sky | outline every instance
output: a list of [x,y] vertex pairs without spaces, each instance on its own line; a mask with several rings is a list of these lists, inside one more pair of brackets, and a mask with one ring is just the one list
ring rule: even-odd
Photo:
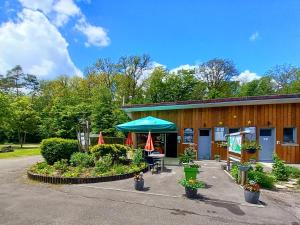
[[240,73],[239,79],[252,80],[264,75],[268,69],[277,64],[291,64],[300,67],[300,0],[253,0],[249,1],[235,0],[163,0],[129,0],[125,1],[113,0],[0,0],[0,74],[5,74],[7,70],[18,64],[22,66],[25,72],[38,75],[42,79],[53,79],[60,75],[83,75],[86,67],[91,65],[99,58],[109,58],[116,60],[123,55],[149,54],[154,65],[162,65],[174,72],[179,68],[193,68],[203,62],[216,57],[233,60]]

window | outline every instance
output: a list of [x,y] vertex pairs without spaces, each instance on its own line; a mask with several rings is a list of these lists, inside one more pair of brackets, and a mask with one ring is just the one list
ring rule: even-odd
[[284,128],[283,131],[283,142],[286,143],[296,143],[296,128]]
[[193,143],[193,139],[194,133],[193,128],[184,128],[184,132],[183,143]]
[[247,132],[249,132],[249,133],[245,135],[245,139],[249,141],[256,141],[256,127],[245,127],[243,130]]
[[229,128],[229,134],[234,133],[235,133],[239,132],[239,128]]
[[226,135],[228,131],[229,130],[224,127],[216,127],[214,128],[215,134],[214,132],[215,141],[226,141],[226,139],[225,135]]

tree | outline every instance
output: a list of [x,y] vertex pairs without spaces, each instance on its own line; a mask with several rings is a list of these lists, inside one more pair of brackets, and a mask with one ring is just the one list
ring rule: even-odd
[[275,94],[275,88],[276,84],[271,77],[267,76],[265,77],[263,77],[257,80],[254,80],[247,83],[242,84],[239,91],[238,95],[241,96],[253,96],[266,95],[270,95]]
[[275,80],[277,88],[276,88],[278,92],[283,93],[289,93],[289,85],[298,78],[299,68],[297,68],[291,65],[287,64],[282,64],[284,65],[277,65],[272,68],[268,71],[267,71],[266,75],[270,77]]
[[124,97],[125,103],[131,102],[138,101],[138,98],[141,91],[142,83],[142,76],[147,69],[149,69],[150,57],[147,55],[143,55],[141,56],[125,56],[120,58],[118,63],[119,67],[119,72],[126,78],[123,80],[124,92]]
[[11,105],[12,109],[12,119],[10,122],[10,127],[17,133],[19,142],[22,148],[24,143],[26,142],[26,137],[28,133],[32,133],[37,131],[38,130],[39,118],[37,114],[33,109],[32,105],[29,98],[27,97],[17,97]]
[[203,63],[198,67],[197,74],[200,80],[203,80],[207,85],[208,91],[213,93],[209,95],[213,98],[214,98],[218,96],[218,94],[214,94],[222,92],[224,86],[224,82],[229,82],[233,76],[239,75],[238,74],[238,72],[234,64],[231,60],[215,58],[204,63]]

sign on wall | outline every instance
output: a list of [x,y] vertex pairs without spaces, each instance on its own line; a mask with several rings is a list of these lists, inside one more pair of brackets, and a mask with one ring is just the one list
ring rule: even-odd
[[193,143],[194,135],[194,133],[193,128],[184,128],[184,132],[183,143]]
[[230,135],[228,138],[228,150],[235,153],[241,154],[242,139],[242,135],[240,134],[236,135]]

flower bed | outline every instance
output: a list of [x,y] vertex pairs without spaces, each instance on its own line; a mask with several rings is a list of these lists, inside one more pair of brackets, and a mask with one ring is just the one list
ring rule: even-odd
[[111,181],[123,179],[130,178],[140,172],[146,172],[148,168],[145,162],[138,166],[132,164],[112,167],[112,169],[104,173],[95,172],[95,167],[90,168],[74,167],[69,166],[65,172],[55,169],[54,166],[49,165],[44,162],[41,163],[38,163],[32,166],[27,172],[28,178],[38,181],[47,183],[60,184],[73,184],[90,183]]

